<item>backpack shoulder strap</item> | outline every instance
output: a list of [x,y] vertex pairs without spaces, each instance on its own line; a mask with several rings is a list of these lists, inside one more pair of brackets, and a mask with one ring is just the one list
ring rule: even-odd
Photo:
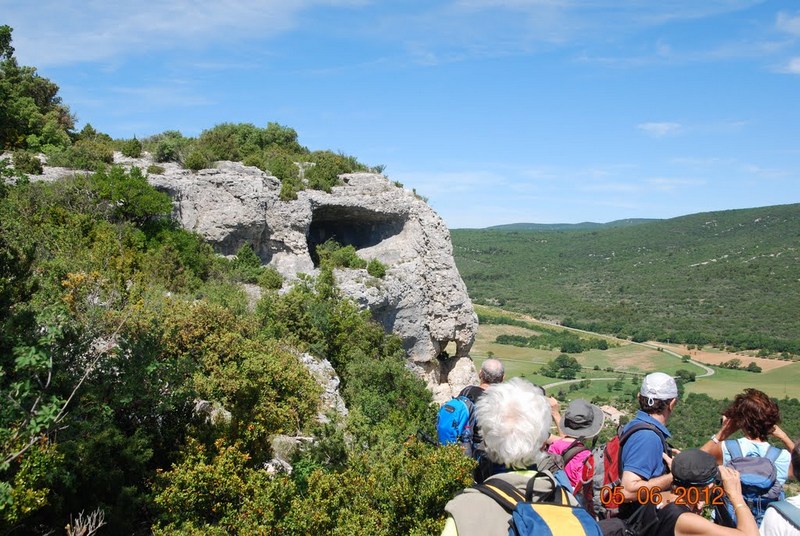
[[800,508],[787,501],[783,500],[773,502],[768,505],[768,508],[775,508],[781,515],[783,517],[797,529],[800,530]]
[[576,438],[562,453],[562,457],[564,465],[565,466],[578,454],[584,451],[590,450],[582,443],[583,438]]
[[477,398],[483,394],[484,390],[478,386],[470,385],[464,387],[459,394],[459,396],[463,396],[467,398],[472,402],[475,403]]
[[633,424],[630,428],[621,434],[620,439],[620,450],[630,437],[635,433],[641,430],[650,430],[656,433],[660,439],[665,450],[666,450],[667,446],[666,438],[659,428],[649,423],[643,422],[638,422]]
[[782,450],[772,445],[770,445],[768,450],[764,457],[765,457],[771,461],[775,464],[778,458],[782,452]]
[[525,501],[525,496],[513,485],[501,479],[493,478],[486,481],[482,484],[475,485],[473,488],[493,499],[508,512],[512,512],[518,503]]
[[740,446],[737,440],[733,439],[729,439],[724,441],[724,443],[732,459],[733,458],[737,458],[742,457],[742,451]]
[[467,396],[462,394],[461,394],[456,397],[456,398],[464,403],[470,411],[472,411],[474,404],[472,400]]
[[623,446],[634,433],[643,430],[649,430],[654,432],[659,438],[661,440],[663,452],[668,453],[669,449],[666,438],[659,428],[649,423],[643,422],[636,422],[628,429],[620,435],[619,443],[618,462],[620,470],[620,476],[623,468],[622,460]]
[[736,522],[733,518],[731,513],[728,508],[730,501],[726,498],[722,504],[718,504],[714,506],[714,511],[715,515],[714,520],[715,524],[730,528],[736,528]]

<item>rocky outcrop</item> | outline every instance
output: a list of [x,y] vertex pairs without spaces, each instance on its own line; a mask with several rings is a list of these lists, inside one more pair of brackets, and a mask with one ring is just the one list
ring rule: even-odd
[[[477,319],[463,282],[454,263],[449,232],[441,218],[420,198],[378,174],[362,173],[343,175],[341,184],[328,193],[315,190],[300,191],[296,200],[285,202],[279,199],[280,181],[256,168],[233,162],[218,162],[215,168],[192,172],[174,164],[161,164],[165,172],[147,177],[153,185],[170,194],[174,202],[174,214],[183,226],[204,236],[221,254],[232,255],[245,243],[250,244],[264,263],[272,266],[290,280],[301,273],[314,274],[316,270],[314,248],[332,237],[342,245],[353,245],[364,260],[377,259],[388,267],[386,276],[380,279],[369,276],[365,270],[337,270],[336,276],[342,291],[362,306],[370,309],[376,319],[402,339],[411,365],[427,382],[437,400],[445,400],[463,385],[477,380],[473,364],[468,356],[477,330]],[[118,163],[146,168],[151,162],[147,159],[128,159],[116,154]]]
[[[449,232],[441,218],[423,200],[379,174],[361,173],[341,175],[342,183],[329,193],[316,190],[300,191],[296,200],[284,202],[279,199],[280,181],[256,168],[233,162],[217,162],[215,168],[194,172],[172,163],[159,164],[163,173],[147,175],[150,183],[173,198],[174,215],[183,227],[201,234],[222,254],[232,255],[244,244],[250,244],[263,263],[274,267],[290,281],[301,273],[316,274],[315,247],[331,238],[344,245],[353,245],[364,260],[377,259],[388,267],[385,277],[378,279],[367,274],[366,270],[337,270],[336,277],[342,291],[363,307],[370,309],[376,319],[402,339],[411,367],[426,380],[437,401],[444,401],[466,384],[478,381],[469,353],[477,330],[477,319],[463,282],[455,266]],[[153,163],[150,157],[131,159],[116,153],[114,163],[146,169]],[[76,171],[45,166],[45,173],[32,180],[53,180]]]

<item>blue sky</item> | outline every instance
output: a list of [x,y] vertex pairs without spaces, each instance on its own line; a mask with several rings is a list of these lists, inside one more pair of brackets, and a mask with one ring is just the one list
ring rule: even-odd
[[369,165],[384,164],[388,176],[426,197],[451,228],[478,227],[515,222],[570,223],[644,217],[665,218],[705,211],[800,202],[800,4],[795,0],[382,0],[216,0],[144,1],[0,0],[0,23],[12,26],[17,59],[60,85],[62,98],[78,118],[78,129],[87,122],[116,138],[143,137],[174,128],[191,137],[221,122],[248,122],[262,127],[272,121],[294,128],[304,146],[344,152]]

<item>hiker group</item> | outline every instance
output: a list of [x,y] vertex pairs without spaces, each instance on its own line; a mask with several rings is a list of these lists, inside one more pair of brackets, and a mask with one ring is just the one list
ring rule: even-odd
[[[544,389],[518,377],[504,382],[503,364],[498,359],[486,359],[479,374],[480,386],[469,386],[440,409],[437,425],[440,444],[457,443],[477,461],[473,484],[446,504],[447,521],[441,536],[546,535],[725,535],[800,536],[800,495],[786,499],[783,487],[789,478],[800,478],[800,441],[795,443],[779,426],[780,414],[777,404],[761,391],[745,388],[720,416],[720,428],[699,448],[680,450],[672,446],[668,422],[679,401],[677,384],[671,376],[658,372],[645,376],[638,394],[638,411],[628,423],[618,428],[609,441],[596,445],[605,419],[602,409],[583,399],[572,400],[561,415],[558,401],[546,395]],[[782,449],[769,444],[770,438],[784,445]],[[554,421],[558,433],[550,433]]]

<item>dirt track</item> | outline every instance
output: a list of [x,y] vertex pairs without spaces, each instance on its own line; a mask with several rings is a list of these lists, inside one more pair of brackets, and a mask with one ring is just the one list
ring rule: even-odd
[[749,356],[737,353],[731,353],[719,351],[689,350],[684,345],[679,345],[659,343],[652,343],[672,350],[682,355],[690,355],[692,359],[702,363],[716,365],[732,359],[740,359],[742,368],[748,366],[750,362],[755,362],[765,372],[786,366],[792,364],[792,361],[786,361]]

